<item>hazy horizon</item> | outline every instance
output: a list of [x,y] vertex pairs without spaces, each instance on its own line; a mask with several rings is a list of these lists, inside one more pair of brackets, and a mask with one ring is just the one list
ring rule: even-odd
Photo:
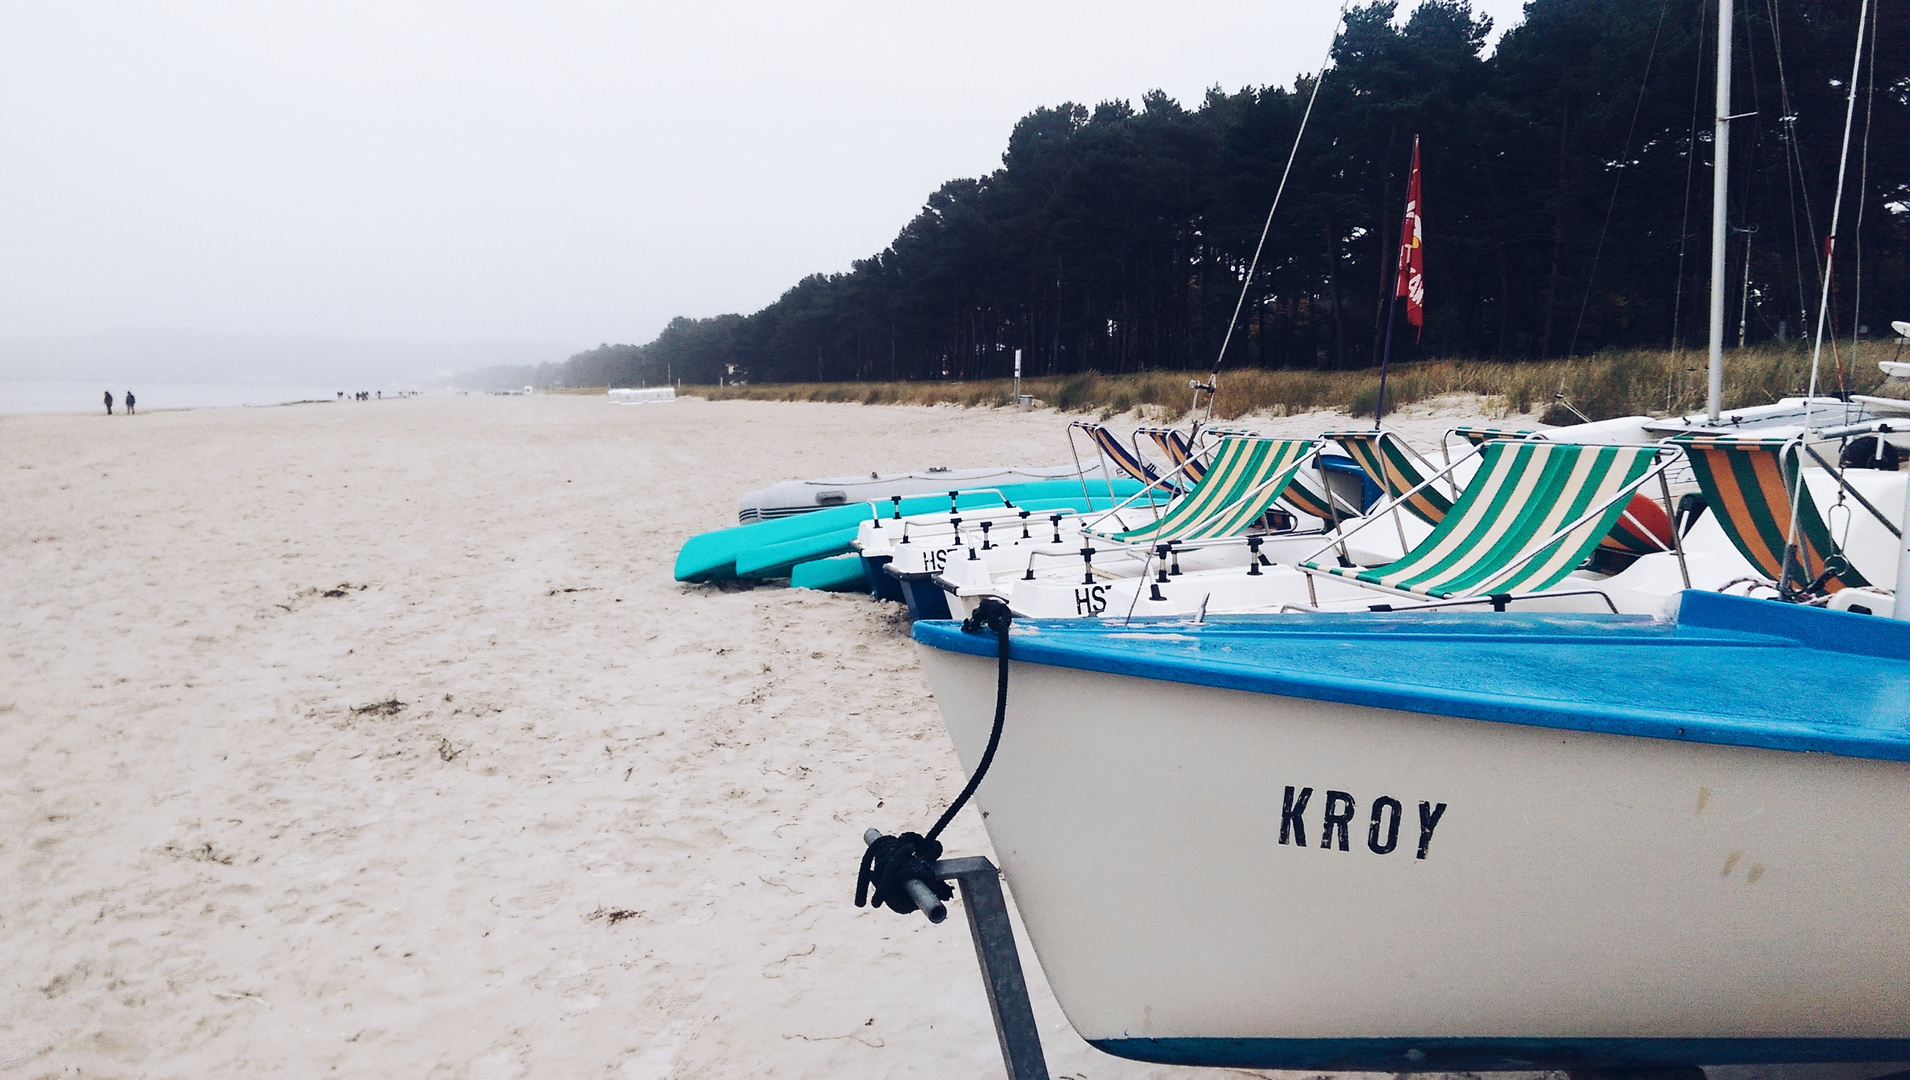
[[[1339,5],[1324,1],[1262,6],[1214,0],[1181,6],[981,3],[956,10],[871,4],[643,6],[582,2],[532,8],[476,8],[448,3],[18,6],[0,43],[0,126],[10,149],[0,167],[0,378],[313,376],[380,370],[405,376],[561,359],[602,342],[647,342],[673,317],[756,311],[806,274],[837,271],[885,246],[941,182],[994,170],[1014,121],[1041,105],[1138,97],[1154,87],[1194,104],[1208,87],[1284,84],[1319,67]],[[1519,18],[1518,0],[1482,0],[1501,31]]]

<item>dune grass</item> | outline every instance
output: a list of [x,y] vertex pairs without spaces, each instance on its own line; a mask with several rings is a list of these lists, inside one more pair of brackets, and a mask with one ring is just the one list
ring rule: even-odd
[[[1521,414],[1538,412],[1546,423],[1571,423],[1577,418],[1561,401],[1594,420],[1636,414],[1665,415],[1697,411],[1705,407],[1705,353],[1614,349],[1574,360],[1518,363],[1436,360],[1394,365],[1387,379],[1388,410],[1448,395],[1477,395],[1487,399],[1487,408]],[[1282,415],[1316,409],[1371,414],[1379,392],[1377,369],[1353,371],[1239,370],[1221,372],[1214,416],[1230,419],[1250,415]],[[1014,405],[1011,379],[960,382],[801,383],[682,388],[681,392],[719,400],[760,400],[1003,407]],[[1164,419],[1184,414],[1192,398],[1187,383],[1205,372],[1152,372],[1121,376],[1089,374],[1023,379],[1023,390],[1044,405],[1069,412],[1098,412],[1105,417],[1137,409]],[[1796,344],[1732,350],[1725,358],[1724,407],[1740,409],[1804,391],[1809,379],[1810,361],[1808,350]],[[1844,342],[1847,387],[1853,392],[1875,393],[1884,379],[1873,361],[1893,355],[1893,347],[1864,342],[1854,371]],[[1835,393],[1837,381],[1829,347],[1825,348],[1819,392]]]

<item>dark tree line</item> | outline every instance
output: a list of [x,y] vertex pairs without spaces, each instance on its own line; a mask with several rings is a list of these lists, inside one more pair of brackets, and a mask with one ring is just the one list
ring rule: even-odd
[[[1395,346],[1395,356],[1564,357],[1611,346],[1701,345],[1708,292],[1715,10],[1702,0],[1537,0],[1487,56],[1488,23],[1463,0],[1426,0],[1401,22],[1391,1],[1354,8],[1341,32],[1225,362],[1230,366],[1342,368],[1377,363],[1412,138],[1421,137],[1428,295],[1423,340]],[[887,248],[838,274],[808,276],[758,313],[675,320],[648,345],[599,347],[543,373],[562,383],[708,382],[742,373],[756,381],[969,378],[1006,375],[1019,348],[1028,374],[1204,368],[1214,363],[1313,83],[1304,77],[1293,86],[1211,92],[1192,110],[1155,91],[1139,101],[1041,108],[1017,122],[996,172],[944,184]],[[1813,318],[1834,188],[1859,0],[1738,0],[1734,72],[1738,121],[1732,138],[1730,341],[1743,309],[1747,342],[1800,335]],[[1837,330],[1910,316],[1910,24],[1899,5],[1885,5],[1859,83],[1857,136],[1835,276]]]

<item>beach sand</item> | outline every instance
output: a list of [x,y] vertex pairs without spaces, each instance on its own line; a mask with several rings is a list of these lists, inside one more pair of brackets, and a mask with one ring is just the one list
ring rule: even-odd
[[[678,586],[670,577],[676,546],[691,533],[732,524],[739,494],[779,479],[944,465],[1049,464],[1067,459],[1064,418],[1052,413],[734,402],[615,407],[590,396],[450,397],[106,416],[0,416],[0,1076],[753,1077],[999,1077],[1003,1070],[965,926],[853,909],[850,898],[864,829],[924,828],[964,781],[894,604],[773,587]],[[1092,1051],[1067,1026],[1022,944],[1055,1077],[1214,1076],[1123,1061]],[[946,834],[951,853],[989,853],[972,808]],[[1311,433],[1348,418],[1323,414],[1265,422],[1264,429]],[[1406,430],[1435,436],[1463,411],[1404,419]]]

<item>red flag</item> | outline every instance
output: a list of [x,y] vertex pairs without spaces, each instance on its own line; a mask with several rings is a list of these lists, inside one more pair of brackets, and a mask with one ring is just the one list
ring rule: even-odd
[[1406,318],[1418,331],[1423,330],[1423,309],[1424,289],[1422,251],[1422,226],[1420,202],[1420,177],[1419,140],[1416,135],[1414,147],[1407,200],[1401,231],[1401,243],[1396,274],[1397,295],[1406,298]]

